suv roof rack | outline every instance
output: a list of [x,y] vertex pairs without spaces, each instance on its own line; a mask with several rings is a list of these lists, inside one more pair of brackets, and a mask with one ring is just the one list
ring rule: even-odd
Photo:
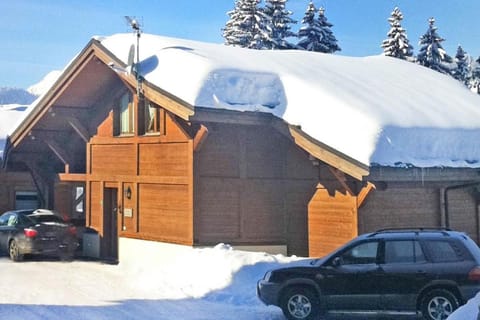
[[405,232],[413,232],[417,233],[425,231],[434,232],[439,232],[445,235],[449,235],[447,231],[452,231],[451,229],[442,227],[401,227],[397,228],[386,228],[377,230],[369,235],[369,237],[373,237],[374,236],[381,233]]

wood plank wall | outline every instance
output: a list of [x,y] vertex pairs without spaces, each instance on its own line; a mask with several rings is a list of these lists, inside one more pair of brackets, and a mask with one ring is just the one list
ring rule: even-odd
[[195,153],[195,244],[206,245],[224,242],[240,245],[260,245],[265,244],[288,245],[289,254],[308,255],[307,234],[307,200],[314,192],[318,177],[318,168],[313,166],[306,153],[302,151],[291,142],[269,126],[216,123],[201,123],[208,128],[208,137],[202,145],[201,150]]
[[357,198],[347,193],[341,193],[337,191],[331,196],[328,190],[320,186],[309,204],[308,226],[309,252],[309,257],[320,257],[324,256],[340,246],[346,243],[358,235],[357,206]]
[[0,213],[11,210],[15,209],[15,191],[31,191],[35,192],[36,189],[30,174],[27,172],[4,172],[0,171]]
[[[120,236],[192,245],[193,238],[193,143],[191,138],[187,135],[174,117],[169,115],[166,120],[165,135],[153,135],[113,137],[111,130],[113,118],[111,114],[100,126],[101,130],[91,140],[87,147],[87,224],[103,233],[103,190],[107,184],[110,188],[115,187],[118,191],[118,204],[119,216],[118,227]],[[125,194],[128,188],[131,192],[130,200]]]
[[[404,227],[440,227],[445,225],[444,210],[444,189],[450,185],[459,185],[463,183],[450,181],[441,183],[435,182],[420,183],[415,181],[407,182],[395,182],[383,182],[384,187],[375,189],[368,197],[364,204],[359,210],[359,229],[362,233],[374,231],[381,228]],[[478,242],[480,241],[479,232],[479,211],[476,198],[472,188],[461,188],[448,191],[448,197],[450,228],[466,232],[471,238]]]

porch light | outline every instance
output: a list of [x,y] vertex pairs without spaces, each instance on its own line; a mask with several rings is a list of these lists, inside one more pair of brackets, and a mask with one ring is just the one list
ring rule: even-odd
[[129,199],[131,199],[132,194],[132,190],[131,190],[130,186],[128,186],[124,193],[126,198]]

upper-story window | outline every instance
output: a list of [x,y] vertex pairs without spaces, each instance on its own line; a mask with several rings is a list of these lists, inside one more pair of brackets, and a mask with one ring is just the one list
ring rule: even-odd
[[133,96],[131,92],[128,92],[122,95],[118,103],[118,107],[120,118],[120,134],[134,134],[134,109]]
[[145,99],[144,106],[144,122],[145,134],[151,133],[155,133],[164,134],[164,118],[165,120],[164,110],[152,102]]

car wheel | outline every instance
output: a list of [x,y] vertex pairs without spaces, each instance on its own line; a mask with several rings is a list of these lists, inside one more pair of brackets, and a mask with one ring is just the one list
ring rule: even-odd
[[9,253],[10,259],[16,262],[19,261],[23,260],[23,256],[20,252],[19,248],[15,240],[11,240],[9,244]]
[[282,296],[281,303],[281,307],[283,312],[287,319],[292,320],[309,320],[314,319],[318,316],[319,312],[319,303],[317,297],[311,289],[304,287],[292,287],[285,292]]
[[436,289],[431,291],[426,295],[424,296],[422,304],[422,312],[424,319],[429,320],[444,320],[458,308],[459,304],[458,300],[454,294],[449,291],[445,289]]

